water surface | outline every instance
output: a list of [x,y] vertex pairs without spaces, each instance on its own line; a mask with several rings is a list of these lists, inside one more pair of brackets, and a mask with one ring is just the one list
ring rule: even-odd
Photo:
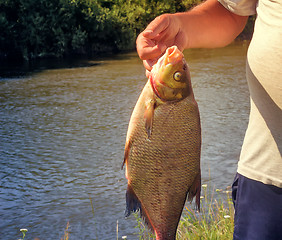
[[[129,239],[137,239],[134,216],[124,219],[126,181],[121,166],[126,132],[131,112],[146,81],[142,63],[134,52],[105,59],[76,61],[61,64],[54,62],[48,62],[31,69],[21,68],[18,65],[0,68],[0,150],[0,225],[1,239],[17,239],[21,237],[20,228],[28,228],[27,239],[61,239],[68,221],[70,224],[70,239],[116,239],[116,231],[117,219],[119,224],[119,237],[127,235]],[[222,49],[208,50],[197,49],[185,51],[185,57],[190,66],[194,93],[199,105],[202,123],[203,144],[202,149],[202,183],[208,183],[217,188],[224,188],[231,184],[236,168],[242,142],[247,124],[249,107],[249,98],[245,75],[245,57],[248,43],[237,43]],[[93,214],[91,201],[94,207]]]

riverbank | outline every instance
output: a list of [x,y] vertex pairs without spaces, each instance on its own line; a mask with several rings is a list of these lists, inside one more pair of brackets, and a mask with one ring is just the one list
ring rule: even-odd
[[[114,54],[135,49],[135,40],[138,34],[145,28],[147,24],[157,16],[164,13],[173,13],[186,11],[202,1],[200,0],[187,0],[153,1],[143,0],[139,1],[135,0],[130,1],[122,0],[118,1],[112,0],[91,1],[79,0],[54,0],[50,1],[44,0],[16,1],[12,0],[8,0],[0,3],[0,29],[1,33],[0,40],[0,59],[4,60],[9,59],[23,59],[27,60],[52,57],[55,58],[63,58],[77,56],[93,57],[103,53]],[[252,34],[252,27],[253,19],[250,19],[244,33],[240,35],[240,39],[249,39]]]

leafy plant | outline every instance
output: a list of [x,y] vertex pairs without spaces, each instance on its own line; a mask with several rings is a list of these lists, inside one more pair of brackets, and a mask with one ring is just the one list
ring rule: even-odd
[[[6,0],[0,2],[0,58],[10,57],[20,57],[26,59],[51,56],[56,57],[62,57],[77,54],[91,55],[102,52],[116,52],[134,49],[136,36],[146,27],[146,25],[156,17],[164,13],[171,13],[185,11],[203,0],[169,0],[165,1],[159,0],[154,1],[152,0]],[[253,19],[251,19],[246,31],[251,33]]]

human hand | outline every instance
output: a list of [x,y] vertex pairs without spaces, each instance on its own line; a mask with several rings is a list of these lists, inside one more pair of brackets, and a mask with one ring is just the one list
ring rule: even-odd
[[168,47],[175,45],[182,51],[185,49],[186,43],[185,35],[182,29],[180,20],[178,18],[177,14],[164,14],[154,19],[147,27],[144,31],[140,33],[136,41],[136,45],[139,56],[142,60],[147,72],[151,70],[153,65],[157,62],[158,58],[163,54]]

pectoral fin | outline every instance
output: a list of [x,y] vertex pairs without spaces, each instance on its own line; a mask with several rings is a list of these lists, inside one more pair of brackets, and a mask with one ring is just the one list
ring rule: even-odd
[[152,133],[153,121],[154,116],[154,112],[156,105],[156,101],[153,99],[149,99],[145,104],[145,110],[144,114],[145,122],[145,126],[148,137],[149,139]]

